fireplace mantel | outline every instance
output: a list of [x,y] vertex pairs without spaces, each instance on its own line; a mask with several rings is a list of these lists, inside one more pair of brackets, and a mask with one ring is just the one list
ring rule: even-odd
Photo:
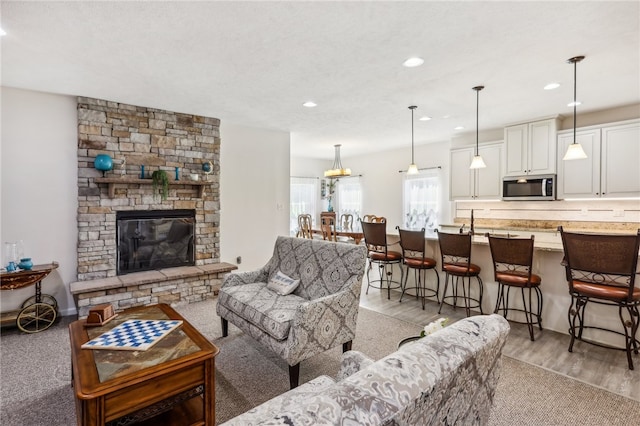
[[[117,184],[126,185],[132,184],[147,185],[152,185],[153,183],[152,179],[144,179],[124,176],[122,177],[103,177],[94,178],[94,182],[108,184],[108,192],[109,198],[114,198],[115,194],[115,188]],[[189,185],[198,188],[198,198],[202,198],[207,186],[211,185],[211,182],[205,181],[179,180],[170,180],[168,185]]]

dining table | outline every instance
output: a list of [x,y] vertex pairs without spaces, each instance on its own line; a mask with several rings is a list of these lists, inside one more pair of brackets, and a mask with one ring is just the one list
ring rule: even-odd
[[[345,229],[340,227],[336,227],[335,232],[337,236],[345,237],[353,239],[355,244],[360,244],[360,243],[364,237],[364,234],[362,230],[354,229]],[[323,235],[322,229],[311,229],[312,234],[316,234]]]

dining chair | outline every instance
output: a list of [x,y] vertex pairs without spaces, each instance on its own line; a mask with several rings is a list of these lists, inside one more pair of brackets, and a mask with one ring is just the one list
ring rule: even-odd
[[[635,280],[638,273],[638,252],[640,248],[640,229],[633,235],[592,234],[568,232],[559,227],[565,256],[564,260],[569,290],[572,299],[568,314],[570,340],[569,351],[572,353],[575,339],[602,347],[626,351],[629,370],[634,370],[632,352],[638,354],[639,343],[637,336],[639,321],[640,289],[635,286]],[[585,310],[588,302],[618,307],[618,314],[624,331],[609,329],[596,325],[585,325]],[[583,334],[588,328],[624,336],[625,340],[624,348],[600,343],[591,339],[583,338]]]
[[368,214],[369,215],[364,215],[361,221],[361,222],[378,223],[386,223],[386,219],[385,217]]
[[[475,264],[471,263],[471,253],[472,237],[470,233],[462,234],[441,233],[436,228],[441,256],[441,267],[443,272],[445,272],[445,282],[443,294],[438,312],[440,313],[444,302],[456,308],[458,304],[458,299],[462,299],[467,317],[471,315],[471,308],[479,308],[481,314],[483,314],[482,307],[482,300],[484,288],[482,280],[480,276],[481,267]],[[473,296],[471,292],[471,278],[475,278],[478,285],[477,296]],[[451,295],[447,295],[447,290],[451,280]],[[446,302],[446,300],[452,300],[452,303]],[[461,286],[462,295],[459,294],[460,290]]]
[[[542,315],[543,297],[540,289],[541,277],[532,272],[534,245],[534,236],[527,238],[510,238],[493,236],[489,234],[484,234],[488,238],[494,271],[494,278],[498,285],[498,293],[494,313],[501,311],[504,317],[511,321],[527,325],[531,341],[535,341],[533,325],[537,324],[542,331]],[[509,302],[510,292],[512,288],[520,289],[523,308],[511,306]],[[512,318],[507,318],[510,311],[520,312],[524,314],[525,322]],[[533,301],[533,295],[535,295],[535,311]],[[524,296],[527,289],[528,297]]]
[[296,236],[302,238],[312,239],[312,218],[310,214],[300,214],[298,217],[298,231]]
[[340,216],[340,228],[343,230],[348,231],[353,229],[353,215],[351,214],[345,213]]
[[322,236],[324,240],[328,240],[336,242],[337,240],[335,218],[335,216],[326,215],[321,217],[321,228]]
[[[407,230],[402,229],[396,225],[400,238],[400,244],[402,252],[402,263],[407,269],[399,302],[401,302],[406,290],[411,289],[416,289],[416,298],[420,298],[422,303],[422,308],[424,311],[426,298],[435,297],[437,304],[439,301],[439,291],[440,283],[438,271],[436,270],[437,263],[435,259],[426,256],[425,227],[421,231]],[[427,287],[426,278],[426,270],[434,270],[436,277],[436,289]],[[407,288],[407,284],[410,270],[414,270],[414,278],[415,286]]]
[[[386,226],[386,222],[366,222],[361,219],[361,224],[368,255],[369,262],[369,266],[367,270],[367,278],[368,284],[365,294],[368,294],[369,287],[382,289],[386,283],[388,300],[390,297],[390,289],[400,288],[403,281],[403,269],[400,267],[401,276],[400,281],[393,280],[393,265],[396,264],[400,265],[402,261],[402,254],[397,251],[389,250],[389,246],[387,242]],[[370,281],[370,273],[373,264],[377,264],[379,273],[379,280]]]

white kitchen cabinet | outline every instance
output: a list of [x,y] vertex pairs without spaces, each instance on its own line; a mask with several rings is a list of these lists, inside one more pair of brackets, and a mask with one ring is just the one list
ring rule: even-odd
[[559,121],[555,118],[505,127],[505,151],[506,163],[505,176],[518,176],[556,173],[556,135]]
[[567,148],[573,141],[573,133],[571,129],[558,135],[558,181],[557,196],[561,199],[586,198],[601,197],[599,198],[640,197],[640,170],[637,165],[640,160],[640,120],[622,123],[600,126],[592,126],[588,128],[580,129],[576,132],[577,142],[581,144],[587,155],[587,159],[565,161],[561,160]]
[[599,196],[600,188],[600,129],[592,129],[590,130],[580,130],[576,132],[576,142],[580,143],[587,155],[586,159],[563,161],[562,159],[568,147],[573,141],[573,132],[558,135],[558,165],[557,194],[557,199],[582,198],[590,198],[595,196]]
[[461,149],[450,150],[450,200],[463,199],[473,199],[475,196],[475,170],[469,169],[474,153],[475,148],[465,148]]
[[450,200],[489,199],[499,199],[501,196],[501,185],[503,173],[503,142],[497,143],[486,144],[479,146],[479,152],[487,166],[487,168],[471,170],[469,166],[475,154],[475,147],[470,147],[451,150],[450,157]]
[[640,122],[621,125],[603,127],[601,137],[601,196],[606,197],[640,197]]

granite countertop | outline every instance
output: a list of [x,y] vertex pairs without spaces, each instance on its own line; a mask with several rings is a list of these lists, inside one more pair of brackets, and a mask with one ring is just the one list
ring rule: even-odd
[[[563,252],[563,247],[560,234],[557,230],[533,228],[494,227],[474,226],[473,244],[488,245],[488,238],[484,236],[487,233],[502,237],[527,238],[534,234],[534,246],[535,250],[555,251]],[[439,227],[445,232],[459,232],[461,225],[455,224],[444,224]],[[469,232],[469,226],[465,224],[464,231]]]
[[[534,249],[555,252],[564,252],[560,232],[556,229],[544,228],[522,227],[494,226],[474,225],[474,235],[472,239],[473,244],[484,245],[488,245],[488,238],[484,236],[486,232],[500,237],[527,238],[534,234]],[[587,229],[580,228],[579,225],[574,227],[563,227],[567,231],[575,232],[596,233],[628,234],[631,232],[618,229],[597,229],[593,228]],[[438,229],[443,232],[454,233],[458,233],[463,224],[441,224]],[[437,241],[438,237],[434,229],[425,230],[425,239],[428,241]],[[398,231],[394,228],[388,232],[392,243],[398,240]],[[469,232],[470,224],[464,223],[464,232]]]

